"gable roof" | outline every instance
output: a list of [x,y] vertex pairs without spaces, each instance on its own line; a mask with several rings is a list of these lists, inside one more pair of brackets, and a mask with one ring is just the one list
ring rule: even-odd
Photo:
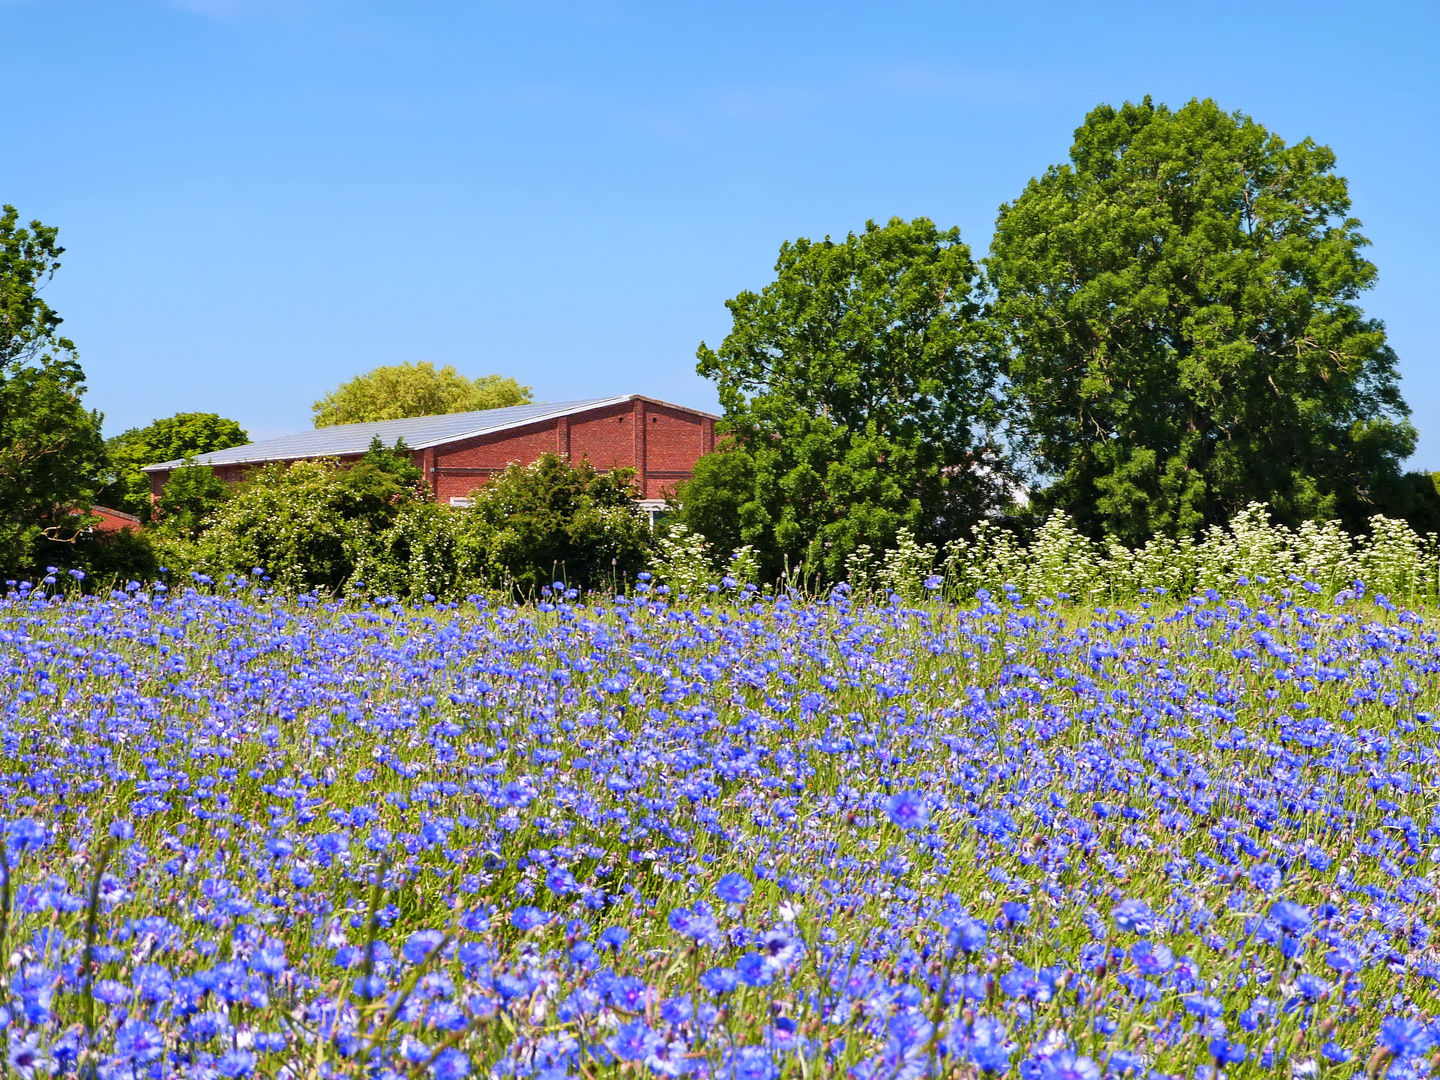
[[[402,439],[409,450],[421,450],[433,446],[639,399],[704,416],[712,415],[638,395],[623,395],[615,397],[546,404],[529,404],[479,411],[325,427],[199,455],[189,460],[196,465],[238,465],[366,453],[377,436],[387,447]],[[144,466],[143,472],[168,471],[185,465],[184,458]]]

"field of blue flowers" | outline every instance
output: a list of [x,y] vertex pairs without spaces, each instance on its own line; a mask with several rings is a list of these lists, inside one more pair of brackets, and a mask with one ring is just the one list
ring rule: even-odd
[[1353,587],[1332,600],[1295,584],[1097,608],[983,592],[967,605],[724,593],[676,604],[654,592],[601,600],[557,592],[532,605],[335,603],[232,584],[204,592],[142,587],[85,597],[16,586],[1,603],[4,877],[0,895],[0,1020],[11,1074],[121,1077],[688,1076],[743,1080],[1005,1076],[1424,1076],[1440,1043],[1436,674],[1440,651],[1429,619]]

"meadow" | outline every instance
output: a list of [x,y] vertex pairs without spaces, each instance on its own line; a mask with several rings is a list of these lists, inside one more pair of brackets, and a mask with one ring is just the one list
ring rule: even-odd
[[581,597],[559,588],[519,608],[476,596],[456,604],[280,598],[253,581],[66,594],[58,582],[12,586],[0,605],[3,885],[0,889],[0,1019],[11,1074],[116,1077],[674,1077],[908,1080],[922,1076],[1421,1076],[1440,1042],[1436,677],[1440,656],[1432,618],[1354,584],[1337,593],[1295,575],[1178,595],[1143,588],[1123,605],[978,590],[966,603],[878,594],[774,595],[718,586],[681,601],[642,584],[628,597]]

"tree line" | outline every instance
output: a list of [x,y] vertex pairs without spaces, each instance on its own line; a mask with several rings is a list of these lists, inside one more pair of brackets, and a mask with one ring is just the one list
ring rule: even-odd
[[[1334,519],[1355,530],[1376,512],[1408,520],[1421,532],[1440,528],[1440,499],[1433,476],[1402,470],[1416,440],[1384,326],[1358,303],[1377,278],[1333,152],[1307,138],[1291,145],[1249,117],[1198,99],[1175,111],[1146,100],[1093,110],[1076,131],[1068,161],[1051,167],[1000,208],[989,252],[977,259],[957,229],[898,217],[837,239],[782,244],[773,282],[727,301],[732,327],[718,347],[699,346],[697,370],[716,384],[724,412],[718,446],[677,494],[673,521],[720,555],[742,549],[765,578],[796,568],[837,580],[858,551],[884,551],[902,534],[921,544],[943,544],[990,520],[1023,532],[1059,509],[1087,535],[1138,546],[1153,536],[1191,537],[1261,502],[1281,525]],[[184,414],[101,441],[98,415],[80,406],[84,375],[38,288],[59,265],[55,230],[34,222],[26,230],[8,206],[0,224],[0,502],[7,512],[0,550],[11,567],[60,557],[76,512],[95,501],[151,516],[146,465],[246,442],[239,425],[212,414]],[[360,375],[314,404],[316,426],[503,406],[530,400],[529,389],[497,375],[471,380],[451,369],[408,363]],[[555,493],[588,489],[596,480],[558,462],[544,465],[543,493],[517,473],[509,483],[549,525],[528,531],[534,559],[507,542],[506,573],[523,562],[540,581],[546,551],[586,565],[596,574],[644,561],[610,494],[594,528],[573,528],[579,502]],[[227,489],[204,470],[178,469],[154,513],[157,534],[189,544],[223,520]],[[499,544],[498,496],[458,551]],[[346,581],[373,562],[347,524]],[[384,532],[396,526],[336,500],[338,518]],[[570,507],[540,513],[548,498]]]

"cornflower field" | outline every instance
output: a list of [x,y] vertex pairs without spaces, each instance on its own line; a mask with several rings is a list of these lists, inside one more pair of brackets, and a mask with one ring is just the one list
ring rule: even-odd
[[334,603],[233,583],[182,592],[136,585],[92,597],[16,586],[0,604],[4,820],[0,1010],[10,1074],[112,1077],[614,1077],[815,1078],[1426,1075],[1440,1038],[1437,950],[1437,638],[1428,619],[1354,586],[1339,595],[1253,584],[1185,599],[1148,592],[1126,607],[1089,607],[982,590],[967,604],[719,591],[681,602],[647,591],[603,599],[556,591],[533,605]]

